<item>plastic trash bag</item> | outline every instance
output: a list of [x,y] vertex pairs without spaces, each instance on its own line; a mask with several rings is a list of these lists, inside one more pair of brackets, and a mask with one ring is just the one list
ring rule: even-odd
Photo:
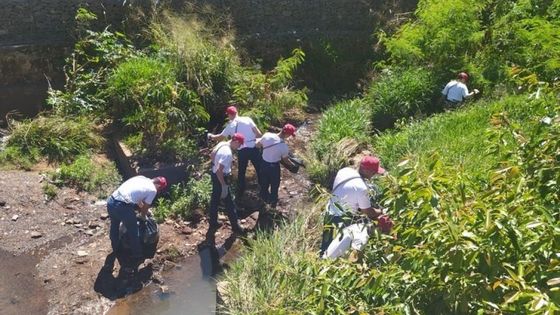
[[369,239],[368,224],[362,223],[355,223],[343,228],[337,232],[329,246],[325,252],[322,258],[335,258],[340,256],[347,252],[350,247],[355,250],[361,250],[368,241]]

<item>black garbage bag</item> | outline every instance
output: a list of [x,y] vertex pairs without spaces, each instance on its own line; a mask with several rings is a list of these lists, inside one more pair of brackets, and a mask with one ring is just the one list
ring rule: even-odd
[[289,171],[292,173],[298,173],[300,167],[305,167],[303,160],[290,153],[288,157],[288,159],[294,164],[292,165],[286,163],[282,160],[280,161],[283,166]]
[[[159,239],[159,228],[153,217],[149,217],[145,220],[138,217],[137,223],[139,228],[139,236],[143,255],[142,259],[153,258],[156,252]],[[120,239],[119,248],[117,252],[117,258],[121,266],[131,267],[135,267],[141,263],[137,259],[133,259],[130,248],[130,237],[126,231],[125,225],[120,225],[119,234]]]

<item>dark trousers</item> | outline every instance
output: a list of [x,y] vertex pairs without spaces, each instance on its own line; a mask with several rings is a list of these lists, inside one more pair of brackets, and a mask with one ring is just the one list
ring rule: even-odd
[[266,202],[274,203],[278,201],[278,192],[280,184],[281,173],[280,168],[280,162],[270,163],[263,160],[261,162],[261,168],[260,172],[261,176],[261,186],[260,195],[262,199]]
[[117,252],[119,245],[119,231],[120,223],[122,222],[126,228],[126,233],[130,240],[131,251],[133,258],[142,258],[142,252],[136,215],[135,210],[135,205],[116,200],[112,196],[107,199],[107,208],[109,216],[111,220],[110,231],[110,238],[113,251]]
[[[220,198],[222,191],[222,186],[218,179],[217,174],[211,173],[212,187],[212,193],[211,197],[209,213],[210,225],[218,226],[218,207],[220,203]],[[236,209],[231,195],[231,191],[229,191],[225,199],[224,199],[226,211],[230,221],[232,229],[236,229],[240,228],[238,221],[238,217]]]
[[342,217],[338,216],[333,216],[326,213],[324,220],[324,225],[322,237],[321,246],[320,256],[322,256],[329,246],[333,240],[335,231],[337,230],[339,224],[343,222]]
[[253,165],[256,172],[258,182],[260,185],[260,165],[262,157],[260,152],[258,148],[244,148],[238,151],[238,177],[237,181],[238,187],[238,191],[241,195],[245,191],[246,185],[246,170],[250,160]]

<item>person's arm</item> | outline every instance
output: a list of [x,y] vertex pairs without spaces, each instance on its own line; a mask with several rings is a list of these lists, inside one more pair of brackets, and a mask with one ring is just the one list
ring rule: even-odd
[[252,130],[254,133],[256,138],[258,138],[262,137],[262,134],[258,127],[254,126],[252,129]]
[[289,158],[288,156],[283,156],[282,159],[282,161],[286,164],[290,165],[294,167],[296,166]]
[[226,185],[225,178],[224,179],[224,174],[223,169],[224,171],[224,166],[221,164],[219,164],[219,166],[216,172],[216,177],[217,175],[218,180],[222,186]]
[[138,211],[141,216],[144,217],[147,215],[148,211],[151,206],[151,204],[140,201],[140,203],[138,205]]
[[444,88],[441,92],[442,95],[445,96],[447,95],[450,85],[451,82],[449,82]]
[[215,141],[221,141],[225,139],[229,136],[233,136],[234,131],[233,126],[233,125],[230,121],[220,134],[215,134],[209,133],[208,136],[210,140]]
[[360,209],[362,213],[366,214],[368,217],[369,218],[373,220],[377,219],[377,218],[384,213],[381,211],[383,210],[372,207],[371,207],[364,209]]
[[262,141],[262,137],[258,138],[256,140],[256,147],[259,148],[263,148],[263,145],[261,139]]
[[221,141],[225,139],[226,137],[224,135],[220,134],[213,134],[209,133],[208,136],[210,140],[215,141]]
[[466,85],[463,91],[463,97],[465,98],[469,98],[475,95],[476,94],[480,93],[479,92],[476,88],[475,90],[474,88],[472,92],[468,92],[468,87],[467,89]]

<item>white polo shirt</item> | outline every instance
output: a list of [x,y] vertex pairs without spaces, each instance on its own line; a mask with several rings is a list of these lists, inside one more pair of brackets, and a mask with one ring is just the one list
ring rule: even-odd
[[268,132],[261,137],[260,142],[263,147],[262,157],[264,161],[271,163],[279,162],[282,158],[287,157],[289,153],[289,149],[287,145],[277,134]]
[[462,102],[464,99],[469,93],[467,86],[463,83],[456,80],[451,80],[445,87],[442,91],[442,95],[447,95],[447,100],[449,100],[455,102]]
[[237,116],[234,120],[230,121],[220,135],[226,137],[232,137],[236,132],[241,134],[245,137],[244,144],[238,149],[247,148],[254,148],[256,143],[256,135],[252,129],[257,127],[253,120],[249,117],[243,117]]
[[213,173],[216,173],[218,169],[220,164],[224,166],[223,171],[226,175],[231,173],[231,168],[233,160],[233,156],[231,148],[228,142],[220,142],[216,147],[216,151],[212,153],[214,154],[213,163],[212,169]]
[[[349,211],[355,214],[359,214],[359,209],[365,209],[371,207],[368,188],[366,184],[359,174],[357,170],[349,167],[341,169],[337,174],[333,186],[332,196],[329,203],[328,210],[329,214],[335,216],[342,216],[344,211]],[[341,209],[334,204],[337,203],[343,208]]]
[[113,192],[112,197],[117,200],[131,204],[139,204],[141,200],[144,204],[152,204],[154,199],[157,194],[157,190],[154,184],[151,179],[140,175],[131,178],[124,182],[118,189]]

